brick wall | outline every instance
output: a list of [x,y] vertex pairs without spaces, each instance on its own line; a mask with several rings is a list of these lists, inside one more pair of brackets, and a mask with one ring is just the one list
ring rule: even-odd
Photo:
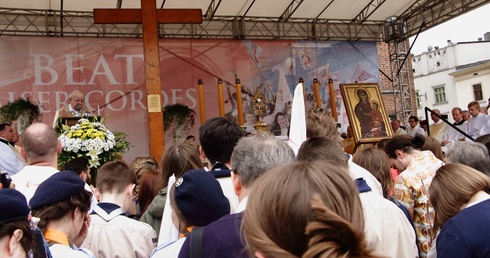
[[[393,87],[392,82],[387,77],[392,78],[392,73],[390,63],[390,58],[389,53],[388,44],[383,42],[378,42],[377,47],[378,59],[380,72],[379,74],[381,83],[380,88],[381,92],[386,91],[392,91]],[[395,115],[395,106],[394,97],[393,93],[386,93],[382,95],[385,106],[385,109],[389,117]],[[412,68],[412,60],[410,55],[406,62],[409,67],[410,78],[409,79],[411,89],[412,87],[412,92],[414,92],[414,82]],[[415,96],[412,96],[413,102],[415,105]],[[414,115],[416,115],[416,107],[412,107],[414,108]],[[409,42],[406,43],[409,45]]]

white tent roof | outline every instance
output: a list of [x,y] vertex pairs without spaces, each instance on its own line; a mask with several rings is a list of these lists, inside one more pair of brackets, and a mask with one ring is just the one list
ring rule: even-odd
[[[383,30],[383,25],[389,17],[403,18],[407,23],[407,36],[413,36],[419,31],[421,24],[426,21],[422,31],[462,14],[477,8],[490,2],[490,0],[198,0],[156,0],[157,8],[195,8],[202,9],[204,23],[198,27],[179,26],[165,26],[161,33],[178,37],[227,38],[304,39],[337,40],[378,40]],[[17,29],[17,35],[21,35],[27,31],[34,33],[32,29],[24,29],[31,23],[40,22],[34,25],[38,27],[46,26],[41,19],[34,22],[27,18],[15,19],[10,15],[25,16],[25,12],[40,16],[45,15],[47,10],[56,16],[64,16],[65,21],[62,26],[65,33],[75,33],[75,36],[89,36],[94,34],[81,34],[80,30],[66,27],[82,27],[89,28],[94,25],[87,22],[74,22],[66,17],[78,17],[82,16],[91,18],[91,13],[94,8],[116,8],[119,3],[122,8],[140,8],[140,0],[1,0],[0,15],[0,32],[3,31],[3,35],[12,35]],[[95,30],[100,37],[100,29]],[[103,36],[116,36],[109,33]]]

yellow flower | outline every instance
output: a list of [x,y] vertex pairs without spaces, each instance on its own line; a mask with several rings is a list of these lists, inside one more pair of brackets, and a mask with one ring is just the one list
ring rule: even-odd
[[78,130],[77,133],[78,136],[82,136],[84,132],[83,130]]
[[104,133],[99,131],[100,132],[97,132],[94,134],[96,138],[99,138],[103,140],[105,139],[105,137]]
[[94,132],[94,129],[88,129],[86,132],[87,135],[91,137],[92,139],[91,135],[92,137],[92,133]]

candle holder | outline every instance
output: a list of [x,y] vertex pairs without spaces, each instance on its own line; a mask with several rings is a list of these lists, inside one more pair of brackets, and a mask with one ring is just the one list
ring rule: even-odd
[[270,133],[269,130],[269,125],[262,120],[262,116],[264,115],[267,110],[266,103],[266,99],[263,91],[259,88],[257,89],[256,89],[253,97],[252,110],[258,118],[258,120],[255,124],[254,126],[256,133]]

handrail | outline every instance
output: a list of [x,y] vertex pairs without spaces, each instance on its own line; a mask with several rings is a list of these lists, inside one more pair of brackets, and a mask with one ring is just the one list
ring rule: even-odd
[[[429,112],[439,118],[444,122],[457,131],[469,139],[471,139],[473,142],[474,140],[474,139],[463,131],[451,123],[449,122],[441,116],[433,111],[433,110],[427,107],[425,107],[425,117],[427,121],[429,121],[428,116],[428,112]],[[427,129],[427,133],[430,137],[430,129],[428,124]]]

